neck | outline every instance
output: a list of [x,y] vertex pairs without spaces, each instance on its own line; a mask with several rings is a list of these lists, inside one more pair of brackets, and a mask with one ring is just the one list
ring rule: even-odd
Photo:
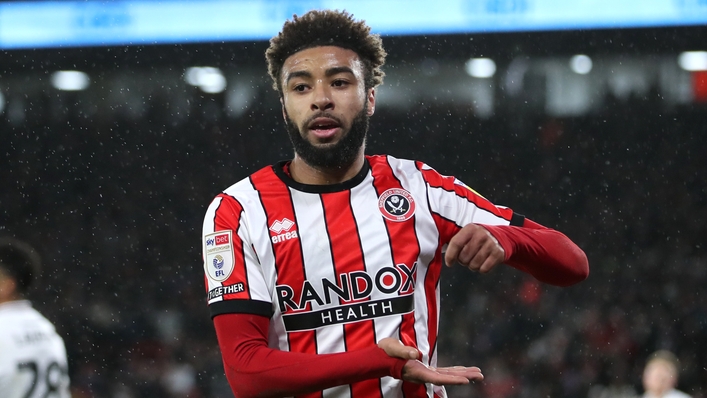
[[23,300],[24,298],[18,295],[0,295],[0,304],[17,301]]
[[673,388],[664,388],[666,389],[655,390],[651,392],[653,396],[657,398],[661,398],[665,396],[666,392],[667,393]]
[[344,182],[356,176],[363,166],[365,159],[362,147],[360,153],[350,165],[346,167],[333,169],[316,167],[307,163],[300,157],[296,154],[290,165],[290,172],[292,179],[302,184],[315,185],[330,185]]

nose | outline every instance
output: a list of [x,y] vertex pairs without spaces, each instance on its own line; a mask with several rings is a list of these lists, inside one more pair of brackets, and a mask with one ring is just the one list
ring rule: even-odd
[[331,97],[331,92],[328,85],[320,83],[316,84],[313,90],[313,94],[311,106],[311,110],[315,111],[318,110],[328,110],[333,109],[334,105],[333,101]]

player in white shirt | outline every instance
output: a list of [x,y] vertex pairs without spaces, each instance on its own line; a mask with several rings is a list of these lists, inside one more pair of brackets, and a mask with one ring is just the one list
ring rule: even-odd
[[9,238],[0,238],[0,395],[4,398],[65,398],[70,397],[67,356],[63,340],[57,333],[52,323],[36,310],[26,298],[27,289],[39,275],[39,257],[33,249],[25,243]]

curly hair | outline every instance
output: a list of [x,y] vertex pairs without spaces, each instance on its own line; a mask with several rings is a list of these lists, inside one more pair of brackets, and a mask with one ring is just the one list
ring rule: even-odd
[[0,237],[0,271],[10,276],[15,280],[17,287],[17,292],[23,295],[38,277],[41,269],[41,261],[37,252],[28,244],[14,238],[6,237]]
[[312,10],[301,16],[294,15],[292,20],[285,22],[281,32],[270,40],[270,45],[265,54],[268,67],[268,72],[273,81],[274,89],[282,93],[280,76],[284,62],[290,56],[302,50],[320,46],[335,46],[351,50],[357,53],[364,65],[365,88],[369,89],[382,84],[384,73],[380,68],[385,62],[386,53],[382,45],[382,41],[379,35],[370,33],[370,27],[366,25],[364,21],[355,21],[352,15],[345,11],[321,10]]

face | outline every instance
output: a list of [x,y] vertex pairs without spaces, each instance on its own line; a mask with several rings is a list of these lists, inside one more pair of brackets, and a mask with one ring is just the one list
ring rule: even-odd
[[344,168],[350,165],[362,151],[368,126],[368,119],[375,109],[375,89],[365,89],[364,78],[364,66],[357,54],[353,51],[333,46],[321,46],[299,51],[288,58],[283,65],[281,77],[283,94],[282,98],[283,114],[289,134],[297,156],[312,166],[328,168]]
[[676,380],[675,370],[673,369],[671,365],[663,361],[656,360],[649,363],[644,370],[643,379],[643,384],[646,391],[657,393],[662,393],[669,390],[675,386]]

